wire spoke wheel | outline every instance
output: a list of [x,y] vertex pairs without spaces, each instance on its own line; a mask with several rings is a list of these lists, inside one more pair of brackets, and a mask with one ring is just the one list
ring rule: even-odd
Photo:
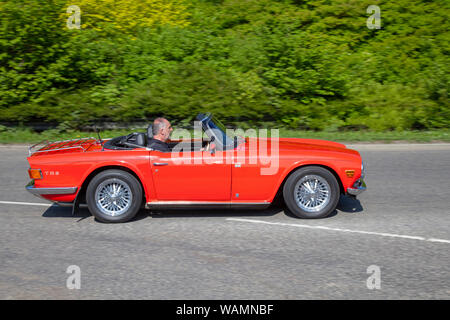
[[95,202],[98,209],[103,213],[109,216],[118,216],[128,211],[128,210],[132,204],[133,199],[133,195],[130,187],[126,182],[118,179],[112,178],[113,179],[108,179],[99,184],[95,192]]
[[294,188],[294,197],[295,201],[299,208],[307,212],[317,212],[321,210],[329,204],[331,195],[330,196],[331,190],[329,183],[324,178],[318,175],[307,175],[298,180]]

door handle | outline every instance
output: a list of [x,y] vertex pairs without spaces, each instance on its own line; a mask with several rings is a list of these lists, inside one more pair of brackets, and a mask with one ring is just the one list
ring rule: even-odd
[[155,166],[164,166],[170,164],[168,163],[159,163],[157,162],[152,164]]

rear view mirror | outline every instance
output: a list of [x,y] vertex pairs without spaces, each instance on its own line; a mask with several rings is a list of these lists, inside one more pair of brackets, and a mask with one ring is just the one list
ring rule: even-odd
[[216,145],[214,143],[210,143],[210,148],[209,150],[211,154],[215,154],[216,150]]

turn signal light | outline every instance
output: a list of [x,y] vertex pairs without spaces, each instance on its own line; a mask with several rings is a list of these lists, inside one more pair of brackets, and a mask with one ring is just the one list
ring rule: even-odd
[[345,170],[345,172],[347,176],[348,177],[350,178],[354,176],[355,172],[355,170]]
[[31,169],[31,167],[28,171],[29,175],[31,179],[41,179],[43,178],[42,173],[40,169]]

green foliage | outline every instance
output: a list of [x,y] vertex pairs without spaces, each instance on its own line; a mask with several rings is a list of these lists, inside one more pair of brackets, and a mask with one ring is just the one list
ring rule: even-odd
[[115,110],[113,116],[115,120],[128,119],[147,119],[160,115],[164,115],[172,119],[193,120],[196,114],[205,110],[209,110],[221,118],[231,121],[241,119],[251,120],[255,121],[271,114],[271,110],[267,104],[267,98],[262,90],[257,96],[252,92],[258,89],[245,87],[241,81],[246,75],[232,74],[228,72],[219,71],[207,64],[202,65],[196,64],[182,63],[170,68],[155,81],[143,81],[132,87],[121,102],[119,109]]
[[[70,30],[65,27],[67,0],[19,0],[15,1],[0,1],[0,120],[26,124],[38,121],[61,123],[60,128],[70,130],[94,121],[112,120],[118,122],[150,119],[163,114],[176,122],[187,122],[199,111],[210,111],[229,122],[247,126],[267,123],[292,129],[336,131],[341,130],[368,129],[377,131],[446,128],[450,127],[450,105],[448,96],[450,80],[450,39],[449,26],[450,2],[443,0],[434,1],[416,0],[407,1],[329,0],[304,1],[296,0],[195,0],[188,2],[177,0],[149,0],[154,17],[145,12],[123,9],[129,2],[119,1],[118,7],[110,6],[96,15],[96,10],[108,2],[80,1],[82,28]],[[381,7],[381,30],[371,30],[366,27],[367,17],[366,8],[373,3]]]
[[[116,31],[133,35],[138,27],[150,27],[159,24],[166,24],[183,26],[188,25],[186,6],[183,0],[142,0],[138,1],[120,0],[77,0],[75,5],[79,6],[83,14],[83,21],[82,28],[94,29],[100,31],[104,31],[105,27],[112,26]],[[74,1],[66,1],[66,6],[74,5]],[[66,17],[71,16],[68,13]]]
[[66,54],[68,48],[68,38],[61,29],[61,23],[57,23],[61,1],[0,1],[0,108],[6,107],[29,100],[54,87],[70,84],[76,80],[67,72],[70,61]]

